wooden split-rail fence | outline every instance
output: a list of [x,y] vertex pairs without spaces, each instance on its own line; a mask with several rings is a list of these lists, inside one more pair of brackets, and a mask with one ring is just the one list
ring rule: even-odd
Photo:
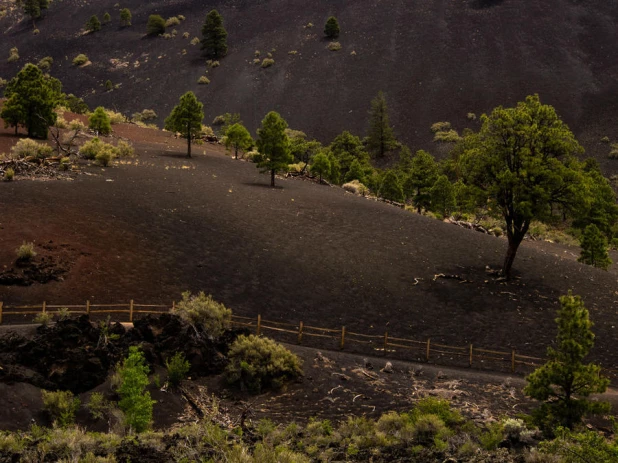
[[[267,335],[282,342],[324,349],[337,349],[401,360],[434,363],[440,365],[466,366],[489,370],[508,371],[512,373],[526,373],[543,364],[547,359],[518,353],[516,349],[502,350],[494,350],[477,347],[473,344],[465,346],[453,346],[435,342],[430,337],[423,341],[393,336],[391,332],[386,331],[382,334],[366,334],[350,331],[344,326],[337,328],[329,328],[307,325],[302,322],[294,323],[265,320],[259,314],[255,317],[232,315],[232,325],[253,331],[258,335]],[[131,323],[139,316],[167,313],[175,308],[175,301],[171,305],[157,304],[138,304],[132,300],[127,304],[100,304],[87,301],[82,305],[52,305],[45,302],[39,305],[5,306],[0,300],[0,324],[5,323],[5,317],[12,317],[12,323],[34,322],[36,317],[46,313],[51,316],[68,312],[72,315],[77,314],[85,314],[94,317],[105,315],[113,316],[114,321],[119,321],[117,315],[122,314],[127,316],[124,321]],[[603,374],[610,378],[613,385],[618,385],[618,369],[603,368]]]

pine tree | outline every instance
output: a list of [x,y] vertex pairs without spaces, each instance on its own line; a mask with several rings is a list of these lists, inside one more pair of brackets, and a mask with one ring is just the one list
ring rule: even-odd
[[448,217],[455,207],[455,192],[454,187],[445,175],[440,175],[430,190],[431,206],[431,210],[440,214],[444,217]]
[[422,209],[429,209],[431,202],[431,197],[430,190],[437,178],[437,165],[432,155],[423,150],[419,150],[412,159],[409,168],[409,173],[404,182],[404,191],[406,198],[412,198],[413,205],[417,208],[417,212],[420,214]]
[[[336,159],[337,159],[341,176],[342,176],[344,180],[353,162],[356,160],[363,166],[369,165],[369,155],[365,150],[359,137],[356,136],[347,131],[344,131],[334,139],[332,143],[329,146],[330,151]],[[342,179],[338,178],[339,179],[332,179],[333,182],[340,183]]]
[[324,33],[329,39],[333,39],[338,37],[340,33],[340,28],[337,20],[334,16],[330,16],[326,22],[325,26]]
[[104,135],[110,134],[112,130],[111,126],[111,122],[109,117],[103,107],[97,107],[94,111],[89,118],[89,128],[95,131],[99,134]]
[[124,26],[131,26],[132,15],[129,9],[128,8],[124,8],[120,11],[120,15],[121,25]]
[[229,127],[225,133],[225,145],[227,149],[233,148],[235,153],[235,159],[238,159],[238,151],[246,151],[252,147],[254,142],[248,130],[240,123],[235,123]]
[[111,22],[111,16],[108,12],[104,12],[106,13],[103,16],[103,24],[107,24]]
[[345,176],[345,182],[349,182],[357,179],[360,183],[365,183],[365,172],[361,164],[358,159],[354,159],[348,171]]
[[23,0],[23,5],[22,3],[23,9],[25,14],[30,16],[33,21],[41,16],[42,10],[47,9],[49,5],[49,0]]
[[194,93],[189,91],[180,98],[179,104],[175,106],[169,116],[165,120],[165,129],[174,132],[178,132],[183,136],[187,138],[187,157],[191,158],[191,141],[193,137],[198,136],[201,132],[201,126],[204,116],[202,103],[198,101]]
[[329,175],[331,168],[331,164],[329,159],[327,155],[324,151],[319,151],[314,157],[311,166],[311,174],[319,176],[319,182],[321,185],[323,177]]
[[371,104],[369,130],[367,138],[367,146],[371,154],[380,158],[384,157],[385,153],[396,148],[398,144],[394,135],[393,130],[389,122],[388,110],[386,100],[384,93],[380,91],[376,97],[372,100]]
[[577,261],[582,262],[582,263],[606,270],[612,263],[608,253],[608,246],[607,241],[597,226],[592,224],[585,228],[581,241],[581,254]]
[[147,22],[147,34],[151,36],[156,35],[160,35],[165,33],[165,20],[159,15],[150,15]]
[[215,59],[222,58],[227,54],[227,32],[223,25],[223,18],[217,11],[213,9],[208,14],[202,29],[202,50],[205,50],[206,55]]
[[86,29],[91,32],[95,32],[100,30],[101,28],[101,23],[96,15],[92,15],[86,25]]
[[16,126],[21,125],[27,128],[29,138],[47,138],[48,128],[56,122],[57,116],[54,110],[62,98],[61,85],[59,80],[45,75],[38,67],[32,64],[27,64],[7,85],[4,95],[6,100],[0,113],[0,117],[4,119],[6,126]]
[[547,349],[549,361],[539,368],[526,378],[528,383],[524,390],[525,394],[544,403],[535,411],[534,416],[540,426],[549,431],[558,425],[571,428],[580,421],[584,415],[603,413],[609,410],[609,404],[587,400],[590,395],[605,392],[610,381],[602,376],[600,366],[590,363],[584,365],[583,361],[595,343],[588,311],[579,296],[574,296],[570,293],[560,298],[561,307],[556,322],[558,326],[557,347]]
[[379,195],[383,198],[389,200],[398,202],[402,202],[404,197],[403,193],[403,189],[400,181],[395,171],[391,170],[387,171],[382,180],[382,183],[379,190]]
[[271,186],[275,187],[275,175],[276,171],[287,167],[289,163],[293,162],[293,158],[290,152],[290,143],[285,131],[288,126],[285,120],[276,111],[270,111],[262,121],[262,125],[258,132],[257,146],[261,157],[256,167],[263,169],[263,172],[270,171],[271,175]]

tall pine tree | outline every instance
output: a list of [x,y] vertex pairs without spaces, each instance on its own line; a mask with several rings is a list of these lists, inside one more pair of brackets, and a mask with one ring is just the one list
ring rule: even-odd
[[581,241],[581,254],[577,261],[606,270],[611,265],[612,261],[609,256],[607,240],[596,225],[592,224],[585,228]]
[[547,355],[550,360],[526,378],[528,383],[524,390],[525,394],[544,403],[533,414],[539,425],[549,432],[557,425],[571,428],[580,421],[583,416],[590,414],[603,413],[609,410],[609,404],[601,402],[594,402],[587,399],[591,394],[604,393],[609,384],[609,380],[600,375],[601,367],[592,363],[586,364],[582,362],[594,344],[594,336],[588,311],[579,296],[574,296],[570,293],[560,298],[561,307],[556,322],[558,326],[557,347],[548,349]]
[[386,99],[384,94],[381,90],[376,97],[372,100],[371,104],[369,128],[367,139],[367,145],[368,149],[375,157],[382,158],[389,151],[395,149],[398,145],[392,128],[389,121],[388,111]]
[[202,50],[204,50],[207,56],[216,59],[223,58],[227,53],[228,48],[227,45],[227,32],[223,25],[223,18],[217,11],[213,9],[208,14],[202,29]]
[[179,132],[183,136],[187,138],[187,157],[191,158],[191,144],[192,138],[200,134],[202,129],[201,125],[204,117],[203,108],[203,104],[198,101],[194,93],[189,91],[180,98],[179,104],[175,106],[170,114],[165,120],[165,129],[175,132]]
[[437,178],[437,165],[432,155],[424,150],[419,150],[415,155],[410,162],[408,175],[404,183],[404,191],[406,198],[412,198],[413,205],[417,208],[417,212],[420,214],[422,209],[428,209],[431,203],[431,197],[430,190],[434,184]]
[[260,156],[257,166],[264,172],[270,171],[271,177],[271,186],[275,187],[275,174],[277,170],[287,168],[288,164],[293,162],[293,157],[290,153],[290,143],[285,131],[288,126],[285,120],[275,111],[270,111],[263,120],[261,128],[258,131],[258,136],[257,145]]
[[33,21],[41,16],[42,10],[47,9],[49,5],[49,0],[23,0],[22,6],[23,6],[24,13],[31,17]]

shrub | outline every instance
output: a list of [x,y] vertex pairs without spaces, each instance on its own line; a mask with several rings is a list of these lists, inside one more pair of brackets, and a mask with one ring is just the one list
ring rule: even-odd
[[172,312],[197,329],[199,327],[201,331],[211,338],[216,338],[223,334],[225,330],[229,328],[231,320],[232,311],[213,299],[211,295],[206,296],[204,292],[200,292],[197,296],[192,296],[190,292],[183,292],[182,299],[174,308]]
[[105,88],[106,91],[110,91],[113,90],[114,87],[112,81],[108,79],[104,84]]
[[203,85],[211,83],[207,76],[201,76],[198,80],[198,84]]
[[607,136],[603,136],[605,137],[602,137],[600,141],[603,143],[605,143],[609,144],[610,142],[610,138]]
[[20,159],[23,158],[28,158],[43,159],[53,155],[53,148],[43,143],[39,143],[31,139],[21,139],[10,150],[11,157]]
[[43,58],[37,63],[37,65],[43,72],[47,72],[50,70],[54,60],[51,56],[47,56]]
[[358,195],[365,196],[369,193],[369,189],[363,184],[357,180],[353,180],[353,181],[343,184],[342,188],[347,191]]
[[330,16],[327,21],[325,25],[324,34],[329,38],[336,38],[338,37],[340,32],[340,28],[337,20],[334,16]]
[[124,26],[131,26],[132,15],[129,9],[128,8],[124,8],[120,11],[120,15],[121,25]]
[[111,120],[107,112],[103,107],[99,106],[95,110],[88,118],[89,124],[89,129],[93,130],[99,134],[106,135],[112,132],[111,125]]
[[180,14],[181,15],[177,15],[177,18],[181,21],[183,21],[187,18],[184,15]]
[[339,51],[342,47],[341,43],[339,42],[330,42],[327,47],[330,51]]
[[106,400],[103,394],[98,392],[95,392],[91,394],[88,404],[86,406],[92,418],[98,420],[103,419],[105,415],[105,411],[109,408],[110,404]]
[[157,117],[157,115],[155,111],[150,109],[144,109],[141,114],[141,119],[145,121],[148,120],[156,119]]
[[200,39],[197,37],[195,37],[190,41],[191,45],[195,45],[193,46],[200,44]]
[[58,391],[54,392],[43,390],[42,393],[44,408],[55,423],[64,428],[74,423],[75,415],[81,403],[79,399],[75,397],[71,391]]
[[108,166],[116,156],[116,151],[112,144],[102,143],[99,152],[95,155],[95,159],[98,164],[104,167]]
[[18,48],[16,47],[14,47],[10,49],[9,56],[7,60],[9,63],[17,61],[20,57],[18,52]]
[[159,15],[150,15],[147,24],[147,34],[152,36],[155,35],[160,35],[164,33],[166,25],[165,20]]
[[426,446],[436,443],[436,440],[443,440],[444,438],[449,436],[450,432],[441,418],[436,415],[430,414],[419,416],[419,418],[413,423],[412,434],[413,438],[418,444]]
[[109,109],[105,109],[105,113],[106,113],[112,125],[117,124],[124,123],[126,120],[125,116],[122,113],[114,111]]
[[6,181],[12,181],[14,178],[15,173],[13,169],[11,168],[7,168],[4,173],[3,180]]
[[75,66],[80,66],[85,64],[89,62],[89,61],[88,57],[84,54],[79,54],[73,59],[72,64]]
[[437,122],[431,125],[431,131],[435,133],[438,132],[442,132],[447,131],[451,129],[451,123],[449,122]]
[[436,415],[448,426],[458,425],[464,421],[461,415],[456,410],[452,410],[448,400],[430,397],[422,399],[416,404],[414,409],[411,414],[412,419],[414,420],[424,415]]
[[123,140],[119,140],[116,146],[116,152],[119,157],[130,157],[134,156],[134,150],[133,146],[129,143]]
[[254,392],[259,392],[265,388],[271,387],[280,388],[286,380],[297,378],[302,375],[302,362],[297,356],[281,345],[270,339],[251,335],[247,336],[241,335],[232,344],[228,353],[229,363],[225,371],[227,379],[231,384],[237,384],[243,389],[247,389]]
[[94,16],[91,16],[86,25],[86,29],[91,32],[95,32],[100,30],[101,28],[101,23],[96,15],[92,15]]
[[182,380],[186,378],[188,373],[190,369],[190,364],[185,358],[184,354],[178,351],[171,359],[167,359],[165,363],[167,369],[168,377],[168,381],[171,386],[174,387],[178,386]]
[[266,68],[270,67],[275,64],[275,60],[271,58],[265,58],[262,62],[261,66],[262,68]]
[[93,160],[95,159],[97,154],[100,152],[102,143],[98,137],[96,137],[91,140],[85,143],[80,147],[79,151],[82,156],[86,159]]
[[56,315],[58,320],[61,321],[63,321],[69,319],[71,315],[71,313],[69,309],[65,307],[59,309]]
[[8,81],[6,79],[0,78],[0,88],[1,88],[7,85]]
[[177,17],[169,17],[165,22],[165,28],[175,26],[180,24],[180,19]]
[[472,112],[468,112],[470,113],[467,113],[467,119],[471,121],[475,121],[477,118],[476,114]]
[[107,12],[105,12],[103,16],[103,24],[107,24],[111,22],[111,15]]
[[209,60],[208,59],[207,64],[210,68],[215,68],[220,66],[220,62],[217,60]]
[[53,318],[51,314],[48,312],[42,312],[38,314],[37,314],[33,320],[34,323],[40,324],[43,326],[47,326],[51,323]]
[[434,142],[450,143],[454,143],[458,142],[462,140],[457,131],[453,129],[448,130],[436,132],[434,136]]
[[608,158],[611,159],[618,159],[618,143],[614,143],[610,145],[611,147],[610,154],[609,152]]
[[28,261],[34,258],[37,254],[34,248],[34,243],[30,242],[28,243],[24,242],[16,249],[17,259],[20,261]]
[[129,354],[117,371],[120,381],[118,389],[118,393],[121,399],[118,404],[120,408],[125,414],[126,423],[136,432],[142,432],[148,429],[152,422],[153,405],[154,401],[151,400],[150,393],[144,389],[149,385],[148,374],[149,369],[145,362],[143,354],[137,346],[131,346],[129,350]]

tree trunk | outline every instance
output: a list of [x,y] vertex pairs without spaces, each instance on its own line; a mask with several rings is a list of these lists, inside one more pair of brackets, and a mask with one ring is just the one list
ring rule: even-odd
[[522,241],[525,234],[511,233],[507,231],[508,243],[508,247],[502,270],[502,275],[508,279],[510,279],[511,274],[511,270],[518,248]]
[[187,129],[187,136],[188,146],[187,157],[190,158],[191,158],[191,126],[189,122]]
[[275,185],[275,169],[271,169],[271,187],[274,187]]
[[235,150],[235,158],[237,161],[238,157],[238,147],[236,147]]

